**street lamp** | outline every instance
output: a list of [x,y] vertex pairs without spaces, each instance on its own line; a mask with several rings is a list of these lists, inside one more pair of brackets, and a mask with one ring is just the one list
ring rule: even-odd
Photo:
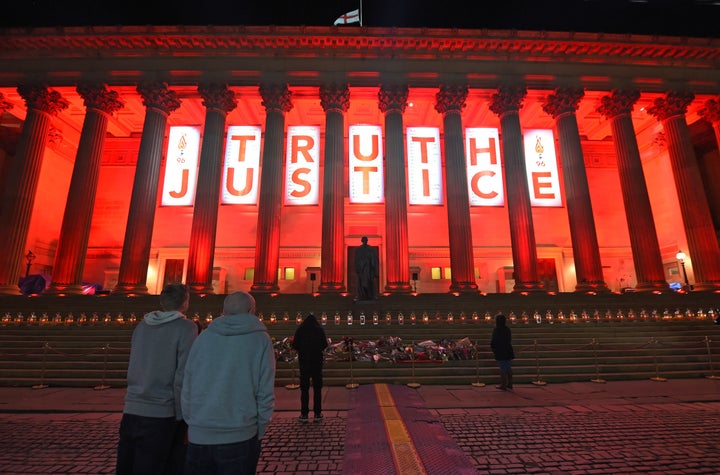
[[25,255],[26,263],[26,273],[25,277],[28,277],[32,263],[35,259],[36,257],[33,253],[32,251],[27,251],[29,252]]
[[686,255],[683,251],[679,250],[676,255],[676,259],[680,262],[683,272],[684,279],[685,283],[684,290],[689,291],[690,287],[686,269],[685,263],[684,261],[686,257]]

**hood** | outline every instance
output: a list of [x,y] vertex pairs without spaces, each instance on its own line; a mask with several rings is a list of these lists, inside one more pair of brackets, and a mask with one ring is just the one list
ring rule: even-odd
[[144,318],[145,323],[152,325],[158,325],[172,321],[181,318],[186,318],[183,314],[176,310],[172,311],[157,311],[151,312],[145,315]]
[[234,314],[230,315],[225,315],[213,320],[206,330],[215,333],[226,336],[246,334],[257,332],[267,332],[265,325],[255,316],[251,314]]

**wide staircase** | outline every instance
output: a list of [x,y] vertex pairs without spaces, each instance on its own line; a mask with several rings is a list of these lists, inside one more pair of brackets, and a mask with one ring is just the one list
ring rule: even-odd
[[[540,384],[573,381],[720,376],[716,371],[720,358],[720,325],[713,324],[720,311],[720,296],[710,293],[673,294],[584,295],[580,294],[536,295],[468,295],[434,294],[382,296],[374,302],[358,302],[344,295],[257,295],[258,311],[275,342],[277,365],[276,385],[296,385],[299,371],[288,338],[292,336],[300,319],[311,311],[321,320],[332,343],[326,354],[325,383],[331,385],[363,384],[372,382],[438,384],[488,384],[496,380],[497,370],[488,346],[496,312],[504,312],[509,318],[517,357],[514,363],[515,382]],[[131,335],[135,323],[148,311],[158,308],[157,296],[126,297],[110,296],[34,297],[0,297],[0,386],[32,386],[125,387]],[[194,297],[187,315],[205,325],[221,313],[224,296]]]

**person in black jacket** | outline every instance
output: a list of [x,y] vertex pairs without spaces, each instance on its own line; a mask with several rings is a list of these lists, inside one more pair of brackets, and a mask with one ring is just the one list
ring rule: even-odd
[[298,352],[300,373],[301,407],[300,422],[307,422],[309,411],[309,390],[311,378],[313,383],[313,402],[314,422],[319,422],[322,418],[322,389],[323,385],[322,372],[324,357],[324,351],[328,346],[327,338],[323,329],[313,314],[309,314],[295,332],[292,347]]
[[496,317],[496,326],[492,333],[491,348],[500,371],[501,384],[495,387],[502,390],[513,390],[512,369],[512,361],[515,357],[511,341],[512,339],[510,328],[506,324],[506,316],[499,313]]

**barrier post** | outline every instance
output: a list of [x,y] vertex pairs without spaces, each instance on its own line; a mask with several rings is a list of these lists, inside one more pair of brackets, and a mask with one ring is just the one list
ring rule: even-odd
[[594,383],[606,383],[606,380],[600,378],[599,371],[599,367],[597,351],[597,347],[599,343],[597,339],[593,338],[591,344],[593,347],[594,358],[595,364],[595,370],[596,374],[595,379],[589,380]]
[[537,339],[535,339],[534,342],[534,346],[536,361],[536,380],[531,383],[538,386],[543,386],[547,384],[546,382],[541,380],[540,375],[539,354],[538,350]]
[[353,353],[353,344],[352,339],[346,340],[350,361],[350,382],[345,385],[346,389],[355,389],[359,387],[359,384],[354,382],[353,365],[354,354]]
[[416,382],[415,377],[415,359],[414,342],[412,340],[410,350],[411,358],[411,377],[412,381],[406,384],[406,386],[411,388],[418,389],[421,385],[420,383]]
[[292,382],[284,386],[288,390],[296,390],[301,386],[297,382],[296,375],[295,362],[297,358],[297,352],[291,350],[292,358],[290,362],[291,370],[291,378]]
[[476,381],[470,384],[474,387],[485,387],[485,383],[480,382],[480,361],[478,348],[477,341],[474,347],[475,351],[476,367]]
[[720,376],[716,376],[715,373],[712,358],[712,354],[710,344],[711,341],[708,336],[705,336],[705,341],[708,354],[708,358],[710,370],[710,375],[706,376],[707,379],[720,379]]
[[659,368],[657,356],[657,348],[658,340],[652,337],[649,342],[653,347],[653,355],[655,367],[655,376],[650,378],[652,380],[658,382],[665,382],[668,380],[659,375]]
[[48,342],[45,342],[43,346],[43,353],[41,373],[40,383],[36,385],[32,386],[32,389],[44,389],[50,387],[44,382],[45,378],[47,354],[49,347],[50,349]]
[[110,388],[110,386],[106,384],[106,377],[108,357],[108,352],[110,347],[108,343],[103,347],[104,353],[104,359],[103,370],[102,383],[92,389],[97,390],[104,390]]

